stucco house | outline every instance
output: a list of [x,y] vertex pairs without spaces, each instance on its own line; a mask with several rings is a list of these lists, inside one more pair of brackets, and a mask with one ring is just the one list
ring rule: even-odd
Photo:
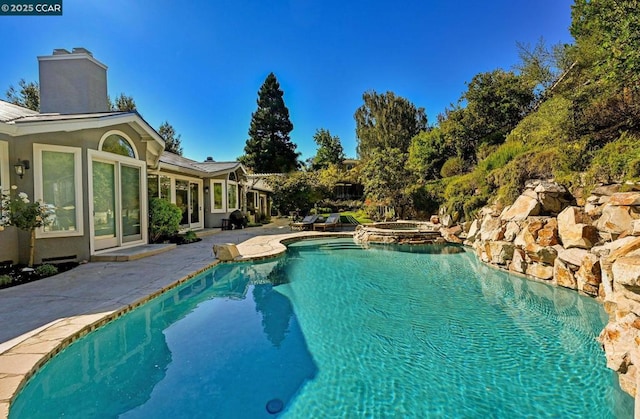
[[[53,223],[36,231],[36,263],[60,260],[90,260],[93,255],[114,249],[147,244],[149,196],[165,197],[178,205],[184,210],[183,226],[186,230],[221,226],[223,218],[236,208],[247,208],[246,197],[260,203],[259,210],[268,212],[268,190],[252,190],[248,186],[245,170],[239,162],[222,163],[211,161],[199,163],[164,151],[164,139],[136,112],[112,112],[108,101],[106,67],[84,48],[75,48],[71,51],[56,49],[52,55],[38,57],[39,67],[41,111],[35,112],[0,100],[0,185],[3,191],[13,185],[33,199],[42,201],[51,210]],[[12,227],[0,232],[0,261],[25,262],[28,258],[28,234]],[[254,197],[265,197],[264,205]]]

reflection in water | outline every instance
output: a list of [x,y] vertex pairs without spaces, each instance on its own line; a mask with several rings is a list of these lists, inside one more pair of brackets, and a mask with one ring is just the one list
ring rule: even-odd
[[[265,408],[266,401],[276,398],[288,403],[306,381],[315,375],[316,369],[287,298],[274,292],[268,279],[279,260],[266,263],[252,264],[222,264],[112,322],[74,343],[45,366],[27,385],[13,404],[10,414],[12,418],[37,417],[209,417],[212,411],[219,418],[236,418],[241,411],[252,417],[270,417]],[[252,293],[253,299],[245,299],[248,291]]]

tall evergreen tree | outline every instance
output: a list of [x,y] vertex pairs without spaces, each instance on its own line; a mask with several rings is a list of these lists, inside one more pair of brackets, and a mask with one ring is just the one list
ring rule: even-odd
[[289,112],[283,100],[283,92],[274,74],[270,73],[258,92],[257,109],[252,115],[249,131],[249,136],[244,149],[245,155],[240,157],[240,161],[257,173],[287,173],[298,169],[300,165],[298,158],[300,154],[296,150],[297,145],[291,142],[289,134],[294,128],[289,118]]
[[132,96],[125,95],[124,93],[120,93],[113,103],[109,100],[112,111],[121,111],[125,112],[138,110],[137,109],[135,102]]
[[175,130],[172,125],[165,121],[159,128],[158,132],[160,136],[164,139],[165,143],[165,151],[171,152],[182,156],[183,150],[181,144],[181,135],[176,134]]
[[311,159],[310,165],[313,170],[325,169],[331,165],[339,165],[344,161],[345,157],[342,145],[338,136],[332,136],[329,130],[322,129],[318,129],[313,138],[318,147],[316,156]]

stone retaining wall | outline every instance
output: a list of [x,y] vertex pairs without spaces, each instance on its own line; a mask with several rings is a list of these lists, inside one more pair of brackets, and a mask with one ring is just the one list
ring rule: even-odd
[[640,363],[640,185],[626,185],[627,192],[621,192],[622,185],[609,185],[596,188],[582,206],[575,205],[575,201],[563,187],[552,182],[535,181],[528,184],[525,190],[511,206],[499,212],[494,208],[483,208],[478,219],[468,225],[464,243],[472,247],[483,262],[581,292],[602,301],[611,319],[599,337],[606,353],[608,367],[618,372],[621,387],[635,398],[638,392],[640,377],[637,369]]

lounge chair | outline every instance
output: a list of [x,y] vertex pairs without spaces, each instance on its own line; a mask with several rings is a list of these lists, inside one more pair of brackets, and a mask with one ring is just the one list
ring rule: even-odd
[[308,216],[304,217],[302,221],[298,222],[294,222],[290,224],[291,229],[294,230],[310,230],[318,219],[319,215],[306,215]]
[[323,223],[315,223],[313,224],[313,228],[315,231],[320,230],[325,231],[328,229],[336,228],[338,225],[340,221],[340,214],[336,213],[331,213]]

